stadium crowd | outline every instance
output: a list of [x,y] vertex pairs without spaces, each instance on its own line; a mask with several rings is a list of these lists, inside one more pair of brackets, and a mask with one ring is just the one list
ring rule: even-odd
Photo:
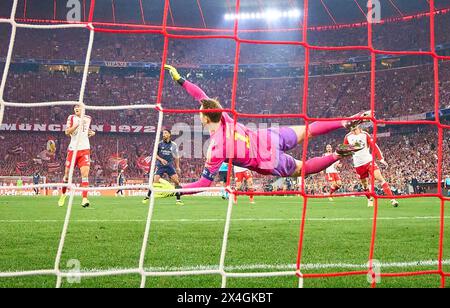
[[[412,67],[387,70],[377,72],[376,95],[377,118],[388,119],[434,111],[434,81],[432,64]],[[309,84],[308,115],[315,118],[351,115],[365,109],[370,109],[370,73],[357,73],[311,77]],[[297,113],[302,112],[303,78],[246,78],[244,74],[238,81],[236,107],[238,112],[247,113],[255,113],[254,106],[258,105],[258,113],[275,114]],[[89,77],[86,92],[85,100],[88,105],[136,105],[157,103],[158,79],[137,73],[124,76],[96,73],[92,73]],[[14,72],[8,79],[5,97],[7,101],[27,103],[53,101],[77,101],[80,91],[81,80],[79,75],[62,73],[38,72]],[[27,109],[8,108],[4,122],[9,123],[26,123],[38,121],[40,123],[60,123],[65,120],[68,109],[60,107]],[[138,110],[129,110],[116,112],[90,111],[96,123],[114,125],[143,125],[156,123],[156,115],[154,111],[142,109]],[[192,73],[188,78],[197,83],[211,96],[218,97],[225,108],[231,108],[232,78],[216,71],[207,75]],[[191,98],[187,96],[183,89],[175,86],[166,79],[162,101],[164,107],[172,109],[191,109],[197,107]],[[443,62],[440,66],[440,108],[450,108],[450,62]],[[165,116],[165,125],[170,126],[184,118],[190,124],[189,117],[177,114]]]
[[[81,61],[85,59],[89,37],[89,33],[83,29],[63,29],[47,31],[24,29],[19,29],[16,38],[14,54],[15,59],[23,58],[28,59],[60,59]],[[123,34],[106,34],[98,33],[95,38],[92,59],[106,61],[149,62],[161,63],[163,46],[163,36],[152,34],[129,35]],[[168,51],[168,61],[178,65],[213,64],[234,64],[234,55],[235,41],[228,39],[215,39],[181,40],[171,39]],[[383,50],[430,50],[430,33],[429,18],[423,17],[400,22],[391,22],[379,25],[374,25],[373,36],[375,48]],[[304,63],[304,49],[300,46],[243,44],[239,63]],[[367,27],[357,27],[331,30],[310,30],[308,34],[308,41],[311,45],[324,46],[362,46],[367,45]],[[290,41],[299,42],[301,31],[278,31],[276,32],[243,32],[239,35],[244,39],[257,40]],[[312,51],[312,62],[326,63],[361,55],[368,55],[367,52],[343,51]],[[450,14],[444,14],[436,16],[436,44],[450,43],[450,33],[446,30],[450,20]],[[3,25],[0,29],[0,41],[9,41],[9,27]],[[0,44],[0,57],[6,54],[7,44]],[[69,30],[72,35],[67,35]]]

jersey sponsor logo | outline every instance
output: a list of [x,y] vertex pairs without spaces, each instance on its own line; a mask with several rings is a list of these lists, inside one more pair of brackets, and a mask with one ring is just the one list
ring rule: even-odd
[[249,149],[250,149],[250,137],[248,136],[244,136],[240,134],[237,132],[235,132],[235,141],[239,141],[237,140],[244,142],[246,144],[246,148]]

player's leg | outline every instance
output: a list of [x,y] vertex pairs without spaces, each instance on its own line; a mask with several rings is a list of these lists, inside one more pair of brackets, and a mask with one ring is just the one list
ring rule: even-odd
[[[237,174],[236,181],[236,188],[235,190],[236,192],[241,191],[243,183],[243,179],[240,174]],[[237,194],[234,194],[234,203],[237,204],[238,198],[237,199]]]
[[324,195],[328,192],[324,191],[328,188],[329,188],[329,192],[328,190],[329,196],[329,201],[334,201],[332,197],[332,190],[334,182],[332,176],[333,175],[329,173],[325,173],[325,180],[326,185],[323,186],[323,190]]
[[[153,179],[153,183],[160,183],[161,176],[165,175],[161,169],[158,169],[155,174]],[[143,199],[142,203],[146,204],[150,198],[152,194],[152,190],[148,190],[147,196]]]
[[222,180],[222,175],[221,177],[221,181],[219,183],[220,187],[222,187],[221,194],[220,192],[221,196],[221,197],[223,200],[227,200],[228,198],[228,193],[226,189],[226,182]]
[[360,180],[361,185],[366,197],[368,200],[368,207],[373,207],[374,199],[371,195],[370,184],[369,180],[370,178],[371,163],[368,163],[368,164],[358,167],[355,168],[355,172],[356,172]]
[[248,176],[247,181],[246,179],[249,193],[250,203],[253,204],[255,203],[254,199],[254,195],[253,194],[255,190],[254,189],[253,177],[252,176]]
[[[81,187],[84,188],[88,188],[89,186],[89,180],[90,166],[88,165],[83,165],[80,167],[80,171],[82,179]],[[90,206],[90,203],[88,199],[88,192],[87,190],[83,190],[82,193],[82,205],[85,209],[86,208]]]
[[226,183],[225,183],[222,181],[220,181],[219,184],[220,187],[222,187],[222,189],[220,193],[222,199],[223,199],[227,198],[225,196],[226,188],[225,190]]
[[[78,151],[75,163],[75,165],[80,169],[81,179],[82,177],[81,186],[83,188],[88,188],[89,186],[90,161],[90,151],[88,150]],[[83,208],[86,208],[90,206],[90,203],[88,199],[88,191],[83,189],[82,194],[82,204],[81,204]]]
[[338,191],[341,187],[342,189],[343,184],[341,180],[340,179],[336,181],[336,184],[338,188]]
[[[348,157],[361,150],[363,148],[350,145],[340,145],[334,154],[313,158],[304,162],[297,160],[292,161],[292,157],[284,153],[280,153],[279,158],[279,165],[278,169],[281,169],[285,174],[281,176],[290,177],[301,177],[304,170],[305,177],[307,175],[316,174],[326,169],[336,162],[346,157]],[[286,174],[286,169],[291,171]]]
[[339,175],[335,174],[334,177],[332,184],[331,182],[330,196],[331,196],[342,187],[342,182],[337,176]]
[[219,181],[220,179],[219,185],[223,188],[221,191],[221,198],[225,200],[228,200],[229,196],[228,192],[226,189],[228,173],[228,171],[222,171],[220,172],[219,173]]
[[[279,138],[278,139],[278,148],[279,152],[277,156],[278,160],[278,165],[274,171],[274,175],[284,177],[298,177],[302,176],[302,170],[305,169],[305,175],[315,174],[324,170],[342,158],[350,156],[364,148],[352,145],[339,145],[335,152],[333,154],[314,158],[304,162],[294,159],[284,152],[294,149],[301,139],[306,135],[306,127],[298,126],[296,127],[283,127],[277,130],[271,130],[272,138]],[[313,126],[314,122],[310,127]]]
[[[175,173],[170,177],[174,184],[175,184],[175,188],[178,189],[182,188],[180,182],[180,180],[178,174]],[[176,193],[176,201],[177,205],[184,205],[184,204],[181,199],[181,193]]]
[[339,188],[338,184],[336,183],[338,182],[333,181],[330,186],[330,196],[332,196]]
[[[73,153],[73,151],[68,151],[65,164],[65,170],[63,179],[63,183],[66,184],[68,183],[69,173],[72,161]],[[60,198],[58,202],[58,206],[60,207],[64,206],[66,198],[67,187],[63,187],[61,190],[62,193]]]
[[[63,207],[65,203],[66,197],[67,187],[62,187],[61,191],[62,193],[58,202],[58,206],[61,207]],[[63,179],[63,183],[66,184],[68,183],[68,177],[70,169],[71,168],[67,167],[70,166],[70,162],[68,166],[67,163],[66,166]]]
[[360,124],[368,120],[364,118],[371,118],[371,111],[365,111],[357,114],[351,117],[356,119],[352,120],[348,120],[326,121],[314,122],[309,125],[307,132],[306,126],[291,126],[287,127],[295,133],[296,139],[296,144],[294,145],[300,144],[307,138],[309,139],[318,136],[327,134],[339,129],[345,128],[349,128],[355,125]]
[[[160,183],[161,177],[163,175],[157,174],[156,173],[153,179],[153,183]],[[153,193],[151,192],[153,191],[149,190],[147,196],[149,199],[151,195]]]
[[382,187],[383,190],[386,195],[387,196],[391,197],[391,203],[393,207],[398,207],[399,205],[398,201],[395,199],[391,189],[389,183],[387,183],[380,171],[381,170],[377,169],[374,172],[374,176],[377,181],[379,182]]
[[374,199],[370,194],[369,177],[368,173],[367,176],[361,176],[360,174],[360,180],[362,188],[365,193],[366,197],[368,200],[368,207],[373,207]]
[[178,174],[175,174],[170,177],[172,181],[175,185],[176,186],[180,186],[180,180]]
[[334,181],[333,180],[330,184],[329,201],[334,201],[332,196],[333,196],[334,193],[339,189],[336,182]]

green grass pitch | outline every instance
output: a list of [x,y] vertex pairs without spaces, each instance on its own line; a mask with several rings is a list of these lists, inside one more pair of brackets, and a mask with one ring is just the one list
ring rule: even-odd
[[[204,269],[218,269],[228,203],[218,198],[185,197],[185,207],[176,206],[173,199],[156,200],[145,264],[146,269],[162,271]],[[61,270],[71,270],[67,266],[69,260],[78,259],[83,271],[137,268],[142,244],[148,207],[138,198],[91,198],[92,209],[82,209],[76,198],[61,261]],[[256,197],[256,205],[250,205],[246,197],[242,197],[233,211],[225,264],[227,272],[295,271],[303,200],[299,197]],[[310,200],[307,209],[303,256],[303,273],[327,273],[364,270],[368,260],[372,229],[373,209],[367,207],[365,198],[343,198],[330,202],[326,200]],[[54,262],[67,208],[57,208],[57,198],[43,197],[0,197],[0,272],[53,269]],[[382,265],[382,273],[431,270],[437,270],[440,219],[440,199],[403,199],[399,208],[392,208],[386,199],[380,201],[375,257]],[[220,287],[222,278],[218,275],[206,276],[147,278],[147,287]],[[82,278],[80,283],[71,284],[64,280],[63,288],[91,287],[140,287],[140,275]],[[258,287],[298,288],[298,278],[289,276],[268,278],[228,278],[227,287]],[[304,287],[370,287],[366,276],[304,279]],[[441,277],[436,275],[400,278],[383,278],[377,287],[440,287]],[[53,275],[15,278],[0,278],[0,287],[55,287],[56,279]],[[450,219],[445,219],[444,260],[450,260]],[[445,262],[444,270],[450,273],[450,262]]]

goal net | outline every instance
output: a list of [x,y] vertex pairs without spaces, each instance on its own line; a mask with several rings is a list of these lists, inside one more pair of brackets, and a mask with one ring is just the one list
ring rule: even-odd
[[[13,0],[10,17],[0,19],[0,23],[11,25],[10,41],[1,44],[8,44],[7,55],[0,86],[0,125],[8,107],[25,108],[36,108],[48,106],[72,106],[78,104],[83,107],[82,117],[89,111],[153,110],[159,114],[156,129],[156,140],[152,155],[150,174],[154,174],[159,140],[163,127],[163,121],[166,116],[175,116],[179,114],[198,114],[198,109],[185,110],[165,108],[163,102],[164,68],[168,55],[168,47],[171,40],[180,39],[219,39],[231,41],[235,46],[234,62],[232,66],[233,82],[232,88],[231,107],[228,111],[233,115],[235,122],[242,118],[287,119],[305,120],[306,126],[316,121],[330,121],[330,118],[312,118],[308,116],[310,61],[310,52],[316,50],[340,51],[351,50],[363,50],[370,53],[371,61],[370,87],[368,95],[372,112],[376,115],[376,60],[379,55],[390,54],[428,56],[434,59],[434,97],[436,116],[436,121],[397,121],[379,120],[375,116],[371,118],[374,128],[374,139],[377,140],[378,126],[390,124],[415,124],[434,125],[438,130],[438,147],[439,151],[438,168],[438,182],[443,183],[442,162],[443,131],[450,128],[441,122],[439,114],[440,101],[439,94],[439,60],[450,60],[450,58],[437,54],[435,40],[435,0],[430,0],[430,51],[393,51],[377,50],[373,44],[373,26],[371,22],[367,22],[367,45],[338,47],[316,46],[308,41],[309,0],[303,0],[303,22],[299,34],[301,39],[297,41],[266,41],[241,38],[242,32],[239,27],[239,18],[234,19],[234,29],[210,31],[188,28],[177,28],[176,34],[169,31],[170,1],[165,0],[161,24],[156,26],[120,24],[107,24],[95,21],[96,1],[91,0],[86,8],[86,22],[63,22],[19,20],[18,15],[19,0]],[[74,164],[78,147],[73,156],[68,183],[46,183],[44,177],[39,185],[30,185],[30,178],[22,177],[26,191],[35,187],[42,189],[67,187],[70,196],[64,223],[53,268],[19,272],[1,272],[0,278],[45,275],[53,275],[57,277],[56,287],[60,288],[64,277],[95,277],[136,274],[141,276],[141,287],[146,287],[147,277],[202,275],[220,275],[222,279],[222,287],[226,287],[229,278],[293,276],[298,278],[299,287],[303,287],[306,279],[345,276],[371,276],[374,288],[379,276],[401,277],[406,276],[436,275],[442,278],[441,286],[445,286],[445,279],[448,275],[443,270],[444,207],[449,198],[444,198],[441,185],[436,194],[420,195],[439,199],[441,203],[440,236],[437,268],[431,271],[407,272],[380,274],[375,271],[373,262],[375,241],[377,233],[378,200],[389,198],[372,193],[375,201],[370,249],[368,253],[368,265],[366,270],[335,273],[302,273],[303,246],[308,203],[311,199],[324,197],[306,194],[304,173],[300,182],[300,191],[266,192],[253,193],[258,196],[273,195],[301,195],[303,200],[296,270],[244,273],[227,271],[225,267],[229,231],[232,222],[233,202],[229,200],[218,269],[208,270],[164,271],[159,272],[146,270],[145,263],[155,204],[155,193],[168,191],[155,190],[151,180],[145,185],[127,185],[116,188],[137,190],[150,188],[153,192],[147,214],[145,230],[138,267],[126,269],[83,273],[68,273],[61,269],[61,259],[71,218],[74,196],[82,190],[109,190],[109,187],[91,187],[87,189],[78,187],[74,181]],[[16,34],[18,29],[32,29],[44,31],[52,29],[77,29],[85,31],[89,34],[89,41],[87,46],[79,95],[77,99],[68,101],[52,101],[32,103],[9,102],[5,100],[5,89],[11,66],[13,52],[17,41]],[[161,36],[163,40],[162,60],[159,79],[154,104],[96,106],[87,104],[85,98],[86,86],[91,66],[94,42],[98,33],[133,34],[152,34]],[[240,114],[236,100],[240,69],[240,52],[242,44],[261,45],[294,45],[304,49],[305,53],[303,86],[302,107],[292,114]],[[6,191],[19,193],[24,187],[17,185],[17,178],[0,178],[0,195]],[[205,188],[203,189],[182,189],[175,192],[219,192],[222,188]],[[306,160],[309,143],[304,140],[302,161]],[[233,191],[228,179],[227,188],[231,194],[244,195],[249,193]],[[241,1],[237,0],[235,15],[239,15]],[[363,196],[365,193],[353,193],[342,196]],[[372,180],[372,192],[375,192],[375,184]]]

